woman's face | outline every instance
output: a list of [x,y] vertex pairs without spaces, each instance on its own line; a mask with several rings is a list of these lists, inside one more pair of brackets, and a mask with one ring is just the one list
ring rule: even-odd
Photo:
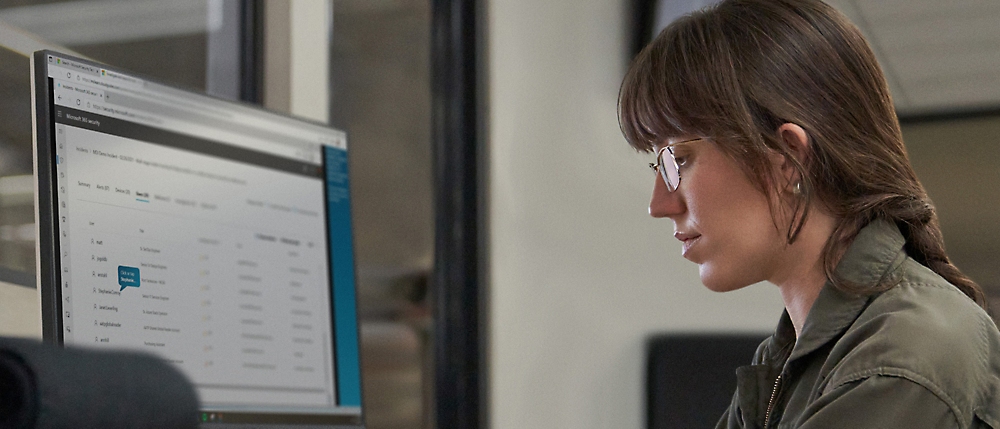
[[[675,145],[674,150],[681,178],[677,191],[669,192],[660,175],[655,175],[655,183],[649,210],[652,217],[669,218],[674,222],[674,236],[680,241],[683,257],[699,265],[700,279],[708,289],[719,292],[735,290],[761,281],[774,279],[782,265],[787,248],[782,228],[778,228],[773,220],[767,195],[756,188],[737,163],[724,153],[711,140],[699,140]],[[664,143],[680,142],[693,138],[689,136],[682,136]]]

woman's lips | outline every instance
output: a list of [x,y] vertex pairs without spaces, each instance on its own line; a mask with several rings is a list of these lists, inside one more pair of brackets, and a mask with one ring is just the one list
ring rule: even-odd
[[701,236],[700,234],[675,232],[674,236],[682,242],[682,256],[686,257],[689,252],[691,248],[698,240]]

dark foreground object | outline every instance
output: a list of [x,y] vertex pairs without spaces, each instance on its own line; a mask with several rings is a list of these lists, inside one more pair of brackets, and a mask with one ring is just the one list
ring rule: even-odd
[[710,428],[714,427],[731,402],[737,383],[736,369],[741,366],[749,365],[758,346],[768,335],[762,334],[689,334],[656,335],[648,340],[647,395],[647,429],[671,429]]
[[180,372],[165,362],[149,355],[121,352],[103,352],[60,348],[27,340],[0,338],[0,429],[45,428],[197,428],[198,399],[192,386]]

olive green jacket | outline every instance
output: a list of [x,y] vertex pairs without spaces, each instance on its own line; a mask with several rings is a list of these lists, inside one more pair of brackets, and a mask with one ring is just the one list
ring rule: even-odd
[[842,293],[827,282],[811,309],[798,342],[787,312],[782,317],[774,334],[760,345],[751,365],[737,369],[738,386],[731,405],[716,427],[721,428],[836,428],[985,428],[1000,429],[1000,332],[987,314],[963,293],[929,269],[908,257],[903,249],[904,239],[895,225],[878,220],[863,228],[840,262],[835,273],[849,281],[870,286],[889,281],[895,286],[875,296],[857,297]]

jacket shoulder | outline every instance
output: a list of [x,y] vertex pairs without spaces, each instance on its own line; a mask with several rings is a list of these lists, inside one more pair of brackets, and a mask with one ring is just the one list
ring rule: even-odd
[[[1000,332],[986,312],[959,290],[929,269],[908,258],[901,267],[902,274],[898,284],[872,300],[866,308],[833,347],[828,359],[828,372],[824,392],[841,385],[874,376],[887,376],[904,378],[921,385],[934,393],[964,420],[969,419],[983,406],[998,408],[996,395],[1000,388]],[[996,416],[1000,410],[992,410]]]

